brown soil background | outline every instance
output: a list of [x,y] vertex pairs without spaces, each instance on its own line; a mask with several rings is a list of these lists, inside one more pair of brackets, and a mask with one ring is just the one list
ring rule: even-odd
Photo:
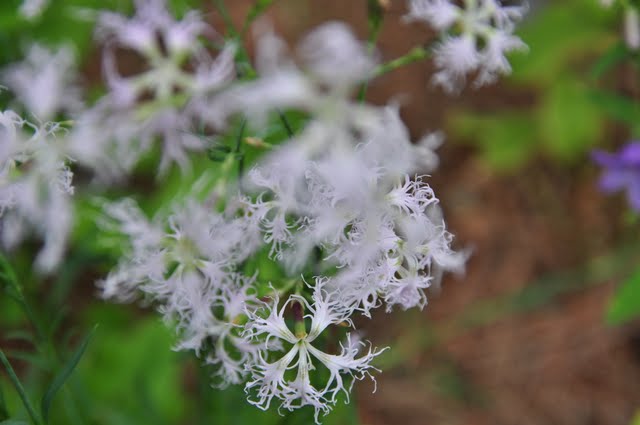
[[[620,247],[633,242],[638,227],[620,224],[625,210],[624,199],[601,196],[595,187],[597,171],[585,157],[583,163],[569,167],[534,158],[527,167],[509,175],[498,175],[479,161],[473,148],[449,139],[440,150],[441,165],[431,181],[444,207],[450,230],[456,235],[457,246],[474,249],[465,276],[445,278],[441,291],[431,291],[429,306],[423,311],[382,313],[361,324],[367,335],[377,346],[390,345],[393,353],[386,357],[383,373],[378,376],[377,393],[367,381],[356,388],[362,422],[369,425],[451,425],[458,424],[517,425],[629,424],[640,405],[640,323],[616,327],[605,324],[604,311],[619,279],[629,272],[639,257],[633,248],[620,251]],[[395,71],[372,84],[367,98],[376,104],[399,98],[403,103],[402,113],[415,138],[429,130],[445,128],[449,111],[462,106],[483,110],[526,102],[499,85],[478,91],[467,91],[454,99],[429,86],[431,63],[423,62]],[[335,19],[348,21],[363,40],[367,35],[366,0],[330,0],[318,1],[280,0],[269,10],[270,20],[277,31],[294,42],[316,24]],[[406,9],[404,0],[390,1],[378,46],[383,60],[395,58],[430,38],[429,32],[419,24],[405,25],[400,20]],[[235,22],[241,23],[252,1],[245,0],[228,1]]]

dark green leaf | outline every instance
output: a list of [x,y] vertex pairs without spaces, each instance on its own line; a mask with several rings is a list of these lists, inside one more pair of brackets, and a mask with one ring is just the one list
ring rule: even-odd
[[11,265],[4,255],[0,254],[0,269],[3,271],[0,274],[0,276],[5,282],[9,287],[15,290],[19,289],[17,278],[12,266]]
[[216,146],[211,148],[207,151],[208,157],[211,161],[216,162],[224,162],[227,158],[231,150],[226,146]]
[[607,313],[607,321],[613,324],[619,324],[640,316],[640,269],[626,281],[619,288],[611,301]]
[[636,125],[640,119],[640,106],[632,99],[610,93],[599,91],[595,91],[591,93],[591,100],[604,112],[614,119],[630,125]]
[[48,416],[51,404],[52,401],[56,394],[67,380],[79,362],[86,349],[87,348],[91,338],[97,327],[97,324],[88,334],[81,343],[72,356],[63,368],[60,373],[56,376],[47,390],[41,401],[41,413],[45,423],[48,423]]
[[459,142],[475,144],[482,152],[483,159],[489,166],[498,171],[505,172],[511,171],[525,163],[535,149],[538,136],[535,131],[522,132],[524,128],[536,128],[536,123],[531,115],[516,111],[495,116],[487,115],[478,116],[468,113],[455,115],[451,120],[448,127],[452,133],[460,137]]
[[8,375],[11,382],[18,393],[24,405],[34,424],[39,424],[41,423],[27,395],[25,390],[10,363],[2,350],[0,348],[0,361],[3,365]]
[[573,69],[576,60],[594,52],[599,52],[604,43],[604,48],[612,44],[613,37],[607,23],[612,17],[604,13],[602,7],[594,1],[573,0],[550,2],[543,8],[539,8],[519,29],[518,33],[524,41],[530,48],[527,54],[516,54],[509,58],[514,70],[513,81],[531,83],[537,86],[552,84],[559,73]]
[[629,51],[623,42],[616,43],[607,51],[599,59],[592,67],[589,73],[590,78],[597,80],[609,70],[622,61],[629,55]]
[[584,152],[595,145],[599,141],[604,129],[604,120],[597,106],[590,102],[588,90],[586,85],[567,76],[563,78],[556,77],[556,81],[553,85],[544,95],[537,111],[538,122],[537,127],[541,130],[542,141],[545,145],[546,151],[550,153],[556,158],[564,160],[574,160],[583,157]]

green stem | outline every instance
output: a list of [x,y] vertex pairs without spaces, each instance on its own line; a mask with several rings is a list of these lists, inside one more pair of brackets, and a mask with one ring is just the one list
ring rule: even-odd
[[245,36],[251,24],[263,14],[276,0],[255,0],[254,5],[248,13],[242,28],[241,31],[241,36]]
[[240,35],[237,30],[231,18],[224,2],[224,0],[213,0],[216,8],[220,14],[226,27],[228,31],[234,38],[239,39]]
[[[254,7],[249,13],[244,25],[240,34],[232,21],[225,4],[223,0],[214,0],[215,5],[228,29],[229,33],[237,42],[239,46],[238,54],[238,58],[245,70],[244,76],[251,78],[257,75],[256,71],[252,66],[250,61],[248,52],[242,42],[243,36],[245,35],[248,25],[260,15],[266,8],[272,4],[275,0],[256,0]],[[279,117],[286,131],[290,138],[294,136],[294,131],[283,112],[278,110]],[[252,18],[252,13],[258,14]]]
[[363,83],[357,98],[360,102],[364,102],[364,99],[367,94],[367,89],[371,80],[392,71],[415,62],[418,62],[427,58],[431,55],[431,51],[427,47],[417,46],[412,49],[406,54],[390,61],[382,64],[377,67],[369,79]]
[[364,102],[366,94],[370,81],[380,76],[409,64],[423,60],[430,56],[430,50],[424,47],[419,46],[414,48],[406,54],[400,57],[380,65],[376,68],[371,76],[362,85],[357,99],[361,102]]
[[241,184],[241,180],[244,169],[244,156],[241,151],[242,142],[246,125],[246,120],[247,119],[243,118],[236,139],[236,144],[234,152],[235,155],[238,160],[238,176],[239,184]]
[[384,10],[379,1],[380,0],[368,0],[367,9],[368,7],[369,32],[368,49],[370,53],[373,53],[384,21]]
[[431,52],[428,48],[420,46],[415,47],[406,54],[400,57],[380,65],[374,71],[373,78],[378,77],[392,71],[402,67],[425,59],[429,57]]
[[294,136],[294,132],[288,120],[282,111],[278,110],[277,112],[279,116],[279,118],[283,125],[290,139]]

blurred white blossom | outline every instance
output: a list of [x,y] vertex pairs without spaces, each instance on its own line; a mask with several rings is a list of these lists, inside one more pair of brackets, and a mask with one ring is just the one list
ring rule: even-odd
[[499,75],[510,74],[511,67],[505,55],[509,52],[528,48],[520,38],[514,35],[515,25],[523,16],[526,11],[526,6],[503,6],[499,0],[463,0],[461,6],[451,0],[409,0],[409,12],[405,19],[412,21],[424,21],[440,32],[441,39],[434,50],[434,60],[438,70],[431,81],[450,92],[457,92],[462,88],[469,74],[477,73],[473,85],[477,87],[495,82]]
[[[219,214],[192,199],[169,215],[149,221],[133,200],[127,199],[114,203],[103,204],[107,215],[102,225],[107,230],[120,232],[130,239],[130,249],[128,254],[108,277],[100,282],[103,297],[130,302],[141,294],[149,301],[154,301],[167,321],[176,325],[180,338],[177,349],[191,349],[199,353],[205,341],[212,341],[216,350],[206,359],[209,363],[218,364],[222,384],[239,383],[244,373],[242,366],[256,350],[233,332],[238,326],[235,322],[256,299],[251,290],[253,279],[239,274],[234,266],[253,254],[260,245],[257,229],[251,228],[252,222],[241,217],[233,217],[233,213]],[[228,353],[225,349],[230,344],[236,348],[237,353]],[[221,307],[222,315],[218,317],[214,313],[215,307]]]
[[[202,119],[199,113],[207,108],[195,108],[190,105],[205,101],[227,85],[235,76],[234,61],[235,47],[231,44],[225,45],[217,57],[212,57],[198,37],[214,33],[195,11],[189,12],[180,20],[176,20],[170,15],[164,0],[137,0],[135,16],[129,18],[113,12],[103,12],[99,14],[96,32],[98,39],[105,43],[103,69],[109,91],[93,108],[88,110],[78,118],[78,133],[72,136],[72,146],[80,161],[98,169],[102,177],[115,178],[131,169],[159,138],[162,143],[162,158],[158,168],[161,174],[166,172],[172,163],[176,163],[184,170],[189,169],[188,151],[203,151],[207,145],[203,139],[193,134]],[[124,77],[119,69],[117,49],[129,49],[144,59],[146,69]]]
[[50,0],[23,0],[18,12],[24,17],[30,20],[38,18],[44,11],[48,6]]
[[640,6],[632,2],[616,0],[600,0],[600,4],[605,7],[610,7],[616,4],[623,8],[624,14],[623,32],[624,40],[628,48],[632,50],[638,50],[640,47],[640,12],[638,10]]
[[4,82],[14,93],[29,113],[34,115],[39,121],[46,122],[55,118],[58,113],[74,113],[80,110],[83,104],[80,90],[75,81],[75,60],[72,48],[67,45],[60,47],[55,51],[34,43],[30,48],[24,61],[9,66],[3,70],[1,74]]
[[71,227],[73,210],[70,198],[74,191],[72,183],[72,173],[68,165],[69,159],[66,155],[63,141],[59,137],[63,132],[57,123],[49,123],[38,126],[22,118],[12,111],[8,110],[0,113],[0,207],[1,229],[0,235],[5,248],[12,249],[33,232],[42,238],[44,243],[36,260],[36,267],[42,272],[51,272],[62,259]]
[[624,35],[625,41],[628,47],[633,50],[638,50],[640,47],[640,15],[637,8],[633,6],[629,6],[625,12],[624,31]]
[[339,22],[329,22],[314,30],[303,39],[297,49],[300,67],[288,56],[285,43],[268,29],[263,29],[257,41],[256,66],[260,79],[233,86],[216,99],[216,106],[208,116],[213,123],[220,125],[232,114],[241,112],[260,124],[265,121],[266,113],[277,108],[296,108],[312,113],[319,120],[326,118],[326,124],[337,125],[358,119],[354,116],[361,115],[360,121],[366,120],[368,108],[347,99],[353,89],[371,76],[377,63],[375,59],[368,52],[365,44],[356,39],[348,26]]

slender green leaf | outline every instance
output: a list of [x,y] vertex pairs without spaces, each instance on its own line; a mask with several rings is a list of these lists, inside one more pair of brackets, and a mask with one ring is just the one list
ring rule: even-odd
[[87,335],[83,340],[72,356],[62,369],[60,373],[56,376],[47,390],[41,401],[41,413],[45,423],[48,423],[48,417],[52,401],[54,397],[70,376],[82,357],[97,327],[97,324]]
[[609,323],[615,324],[619,324],[640,316],[640,270],[637,270],[631,277],[620,286],[609,305],[606,318]]
[[0,425],[28,425],[28,423],[22,420],[10,419],[9,419],[1,422],[0,421]]
[[3,365],[11,381],[19,395],[26,409],[34,424],[39,424],[41,423],[27,395],[25,390],[10,363],[2,350],[0,348],[0,361]]
[[10,358],[22,361],[32,366],[45,370],[49,369],[50,365],[47,361],[47,359],[42,356],[28,352],[16,350],[7,350],[5,354]]
[[3,390],[1,384],[0,386],[0,421],[3,421],[9,418],[9,412],[6,403]]
[[14,289],[18,292],[20,292],[17,278],[12,266],[11,265],[4,255],[0,254],[0,267],[2,271],[0,275],[5,281],[7,283]]
[[14,270],[11,264],[4,255],[0,254],[0,277],[6,284],[5,290],[7,295],[15,301],[22,309],[34,328],[36,333],[37,339],[44,340],[44,334],[42,330],[43,329],[35,313],[27,302]]

